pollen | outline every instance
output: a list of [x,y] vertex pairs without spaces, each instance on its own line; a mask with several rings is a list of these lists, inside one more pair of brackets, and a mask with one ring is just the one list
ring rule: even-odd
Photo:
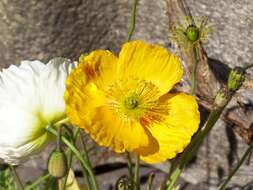
[[126,80],[119,80],[110,86],[107,91],[107,95],[109,107],[117,113],[124,122],[128,122],[135,121],[141,122],[145,125],[155,121],[161,121],[168,112],[168,106],[166,103],[162,103],[158,101],[160,94],[159,89],[155,85],[150,82],[144,80],[134,79],[130,78]]

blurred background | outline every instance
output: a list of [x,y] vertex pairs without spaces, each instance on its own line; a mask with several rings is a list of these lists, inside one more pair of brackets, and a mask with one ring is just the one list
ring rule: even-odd
[[[19,64],[21,60],[33,60],[38,59],[47,63],[52,57],[65,57],[77,61],[80,54],[96,49],[108,49],[118,53],[122,43],[126,41],[131,8],[131,0],[53,0],[0,0],[0,67],[5,68],[12,64]],[[217,62],[225,64],[231,67],[252,64],[253,56],[253,0],[247,0],[197,0],[186,0],[194,17],[208,16],[213,29],[209,41],[205,46],[208,56]],[[192,162],[182,177],[182,183],[183,189],[214,189],[237,161],[246,146],[224,121],[220,121],[211,133],[200,150],[198,155]],[[168,37],[169,29],[169,19],[166,13],[166,2],[162,0],[139,0],[137,10],[137,21],[133,39],[142,39],[153,43],[157,43],[169,48],[173,48]],[[116,162],[120,163],[124,162],[124,157],[115,155],[105,148],[96,149],[92,153],[102,189],[110,189],[115,182],[116,178],[127,173],[124,164],[115,166],[110,164]],[[32,180],[40,175],[46,167],[48,152],[44,152],[19,168],[19,172],[25,180]],[[244,164],[230,183],[229,189],[253,189],[253,159],[249,159],[248,163]],[[157,181],[161,180],[164,176],[161,170],[167,170],[166,162],[153,168],[143,167],[142,174],[145,183],[145,175],[152,171],[157,173]]]

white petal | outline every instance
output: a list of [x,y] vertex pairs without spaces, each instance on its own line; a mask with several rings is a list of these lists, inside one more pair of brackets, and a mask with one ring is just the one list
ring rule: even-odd
[[62,116],[62,114],[58,115],[56,114],[61,113],[62,113],[62,110],[65,110],[64,96],[65,86],[65,81],[73,66],[70,62],[69,60],[61,58],[55,58],[50,61],[47,65],[47,66],[43,71],[40,76],[40,85],[39,83],[41,97],[40,98],[41,102],[42,112],[43,113],[45,118],[52,120],[51,118],[63,117]]
[[56,122],[65,116],[65,106],[63,97],[65,89],[65,81],[72,68],[74,65],[69,60],[62,58],[55,58],[46,65],[39,61],[23,61],[19,67],[15,66],[11,66],[0,73],[0,158],[11,164],[15,164],[19,163],[31,154],[36,152],[42,148],[47,143],[50,138],[45,129],[47,125]]

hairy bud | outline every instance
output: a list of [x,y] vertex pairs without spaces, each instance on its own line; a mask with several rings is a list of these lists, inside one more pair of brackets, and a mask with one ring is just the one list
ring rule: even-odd
[[189,25],[187,28],[185,33],[189,41],[194,42],[198,40],[199,38],[199,33],[200,33],[198,28],[194,25]]
[[67,161],[66,156],[63,151],[59,150],[54,150],[51,154],[48,161],[48,170],[49,174],[56,178],[60,178],[64,177],[67,173]]
[[244,69],[239,67],[236,67],[230,71],[228,81],[228,89],[231,91],[236,91],[240,88],[243,83],[245,79],[245,71]]

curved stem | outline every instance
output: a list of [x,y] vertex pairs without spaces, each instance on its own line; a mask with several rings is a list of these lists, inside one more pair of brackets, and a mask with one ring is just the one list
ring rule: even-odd
[[62,190],[65,190],[66,189],[67,181],[67,180],[69,176],[69,171],[70,171],[73,159],[73,152],[72,151],[68,151],[67,153],[68,163],[68,171],[66,176],[64,177],[62,185]]
[[25,190],[30,190],[37,186],[38,185],[43,181],[47,179],[52,175],[49,174],[47,174],[43,176],[38,178],[37,180],[25,188]]
[[165,189],[168,190],[172,190],[174,186],[182,172],[183,168],[177,167],[172,174],[171,174],[169,179],[166,183],[166,185]]
[[[93,188],[92,190],[97,190],[99,189],[97,183],[96,179],[91,167],[87,164],[80,153],[76,148],[68,139],[63,136],[61,138],[63,143],[68,146],[70,150],[74,153],[76,157],[80,162],[81,165],[84,170],[88,170],[86,171],[88,172],[91,179],[92,184]],[[48,131],[56,136],[57,136],[57,134],[56,130],[49,126],[47,127],[47,131]]]
[[133,3],[132,4],[131,20],[130,24],[130,28],[129,28],[127,41],[130,41],[135,28],[136,17],[136,13],[137,3],[138,0],[132,0]]
[[153,172],[149,174],[148,181],[147,190],[152,190],[152,186],[155,175]]
[[140,178],[139,173],[140,163],[140,159],[139,155],[136,155],[135,169],[134,180],[134,184],[135,190],[140,190]]
[[192,75],[191,93],[193,95],[195,95],[197,86],[197,70],[200,58],[199,60],[199,52],[198,45],[194,45],[193,48],[194,63]]
[[185,151],[183,152],[181,157],[180,162],[176,168],[171,175],[170,175],[165,187],[166,190],[172,190],[179,177],[183,170],[186,165],[190,160],[196,153],[198,149],[202,143],[205,137],[213,127],[219,118],[225,107],[231,99],[233,94],[229,93],[231,94],[227,94],[227,96],[225,99],[225,103],[220,106],[215,106],[209,115],[208,119],[203,128],[195,135],[190,143],[187,147]]
[[16,171],[15,167],[11,165],[9,165],[9,166],[12,171],[13,175],[15,179],[16,185],[16,189],[19,190],[24,190],[24,187],[21,180]]
[[[68,149],[67,151],[68,159],[68,171],[66,176],[64,177],[62,185],[62,189],[65,190],[66,188],[67,181],[71,167],[73,159],[73,152]],[[77,128],[72,136],[72,141],[74,145],[76,141],[76,138],[77,140],[79,133],[80,135],[80,130],[81,129]],[[65,128],[66,129],[68,129],[66,125]],[[87,172],[86,169],[85,172]]]
[[248,156],[252,150],[253,148],[253,141],[252,141],[247,149],[240,160],[239,161],[235,168],[232,171],[224,182],[219,186],[218,190],[225,190],[226,185],[228,184],[231,179],[237,171]]
[[[130,25],[128,33],[127,41],[130,41],[132,37],[133,33],[135,29],[136,15],[137,5],[137,1],[139,0],[132,0],[132,7],[131,16]],[[128,165],[128,169],[129,175],[131,186],[131,190],[133,190],[134,186],[134,177],[132,163],[131,156],[129,152],[126,152],[127,159]]]
[[177,157],[171,160],[170,168],[168,174],[171,175],[178,163],[179,159],[179,157]]
[[61,149],[61,130],[62,132],[61,128],[62,130],[61,124],[57,129],[57,141],[56,148],[59,152]]
[[134,178],[133,169],[131,156],[129,152],[126,152],[126,154],[128,166],[129,177],[131,185],[131,190],[133,190],[134,186]]
[[[83,149],[83,154],[86,161],[89,166],[91,167],[91,164],[88,153],[84,140],[84,137],[81,133],[80,138],[81,138],[81,142]],[[88,177],[88,173],[85,173],[85,180],[86,180],[88,184],[89,190],[91,190],[91,186],[90,181]]]

